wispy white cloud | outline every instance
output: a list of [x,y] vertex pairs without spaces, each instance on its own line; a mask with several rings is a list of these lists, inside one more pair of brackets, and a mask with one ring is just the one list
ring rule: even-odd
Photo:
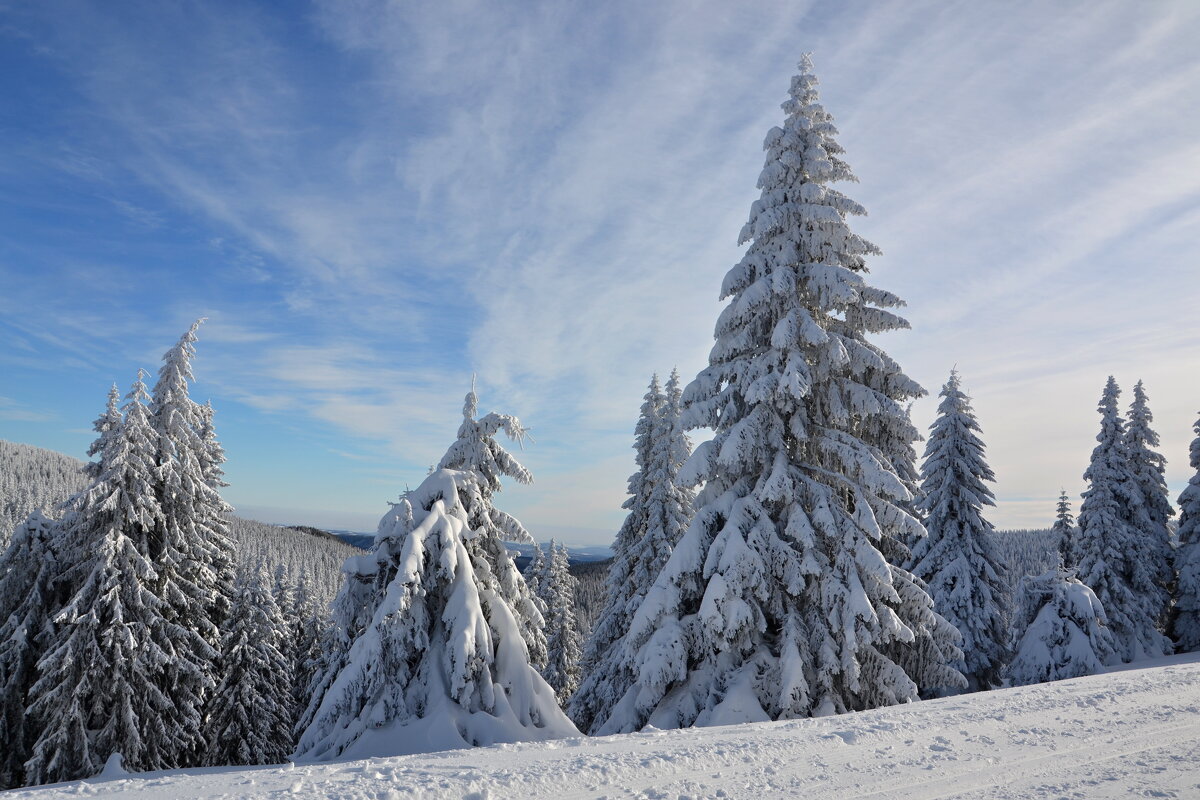
[[54,414],[29,408],[11,398],[0,396],[0,419],[18,422],[42,422],[54,419]]

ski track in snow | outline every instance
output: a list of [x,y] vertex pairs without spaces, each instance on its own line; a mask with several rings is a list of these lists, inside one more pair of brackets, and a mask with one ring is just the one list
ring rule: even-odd
[[290,797],[353,800],[547,798],[758,798],[994,798],[1200,798],[1200,654],[1189,654],[1103,675],[931,701],[828,718],[520,744],[383,759],[276,767],[206,769],[92,780],[6,793],[6,797],[42,800],[61,797],[198,798]]

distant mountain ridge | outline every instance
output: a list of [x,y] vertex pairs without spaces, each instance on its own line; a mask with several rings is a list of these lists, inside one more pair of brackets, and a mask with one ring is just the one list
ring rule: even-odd
[[[592,545],[576,546],[566,545],[571,565],[601,562],[612,558],[612,547],[601,545]],[[324,532],[335,536],[342,541],[362,549],[369,549],[373,546],[375,535],[370,533],[330,529],[326,529]],[[508,543],[508,549],[519,554],[515,560],[521,570],[532,558],[535,545],[526,543]],[[307,530],[307,526],[293,526],[288,527]]]

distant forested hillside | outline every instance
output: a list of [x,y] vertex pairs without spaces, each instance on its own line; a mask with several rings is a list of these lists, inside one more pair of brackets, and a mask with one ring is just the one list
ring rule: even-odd
[[576,616],[581,633],[585,637],[589,636],[599,615],[602,611],[607,598],[607,580],[608,570],[612,562],[611,558],[601,561],[592,561],[571,563],[570,572],[578,580],[575,588]]
[[1001,561],[1008,568],[1011,585],[1014,589],[1022,577],[1040,575],[1053,568],[1058,564],[1060,538],[1052,529],[1018,529],[995,531],[992,536]]
[[[284,566],[294,584],[305,578],[313,594],[324,604],[333,599],[341,584],[341,566],[347,557],[362,551],[323,531],[312,528],[286,528],[233,516],[231,520],[231,533],[235,541],[238,560],[242,563],[262,563],[272,572],[280,565]],[[7,545],[13,529],[37,507],[57,518],[56,507],[72,494],[85,488],[87,482],[81,471],[84,462],[54,451],[0,440],[0,551]]]
[[81,471],[84,463],[64,454],[27,445],[0,440],[0,549],[6,546],[15,526],[25,519],[34,509],[40,508],[49,513],[63,500],[84,488],[87,482]]

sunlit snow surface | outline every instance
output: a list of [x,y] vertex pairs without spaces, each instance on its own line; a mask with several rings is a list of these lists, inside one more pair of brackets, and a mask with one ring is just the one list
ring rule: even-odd
[[1200,797],[1200,656],[1194,653],[1097,676],[934,701],[822,719],[555,741],[362,761],[243,769],[221,768],[77,782],[6,794],[13,798],[116,796],[135,798],[215,798],[276,797],[364,799],[403,798],[756,798],[794,797],[827,798],[1051,798]]

